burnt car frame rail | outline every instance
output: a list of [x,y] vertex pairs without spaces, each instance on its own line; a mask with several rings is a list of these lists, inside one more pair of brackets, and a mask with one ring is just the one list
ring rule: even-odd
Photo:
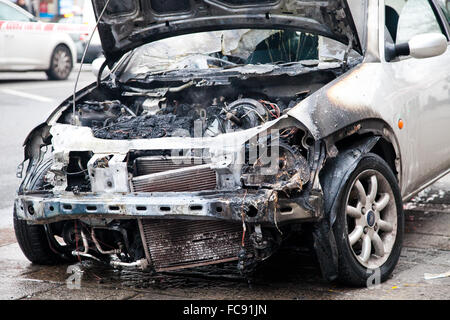
[[[299,221],[313,221],[320,218],[322,211],[322,198],[320,194],[308,196],[309,209],[304,207],[293,199],[284,199],[278,200],[273,190],[267,189],[253,192],[244,190],[234,191],[217,191],[188,192],[148,193],[97,195],[88,194],[72,195],[68,194],[59,196],[49,193],[36,193],[19,195],[15,203],[18,217],[31,221],[44,224],[71,219],[127,219],[134,218],[177,219],[220,219],[240,221],[244,218],[245,222],[256,223],[282,224],[286,222]],[[255,216],[249,216],[248,213],[254,207]]]

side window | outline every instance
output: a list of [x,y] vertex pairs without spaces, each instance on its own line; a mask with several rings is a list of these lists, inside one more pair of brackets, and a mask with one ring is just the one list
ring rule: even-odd
[[443,33],[434,12],[428,0],[385,0],[386,8],[386,27],[395,43],[398,44],[407,42],[416,35],[427,33]]
[[450,25],[450,0],[439,0],[437,1],[439,5],[442,9]]
[[8,5],[1,3],[0,4],[0,20],[13,21],[20,21],[29,22],[30,18],[24,14]]

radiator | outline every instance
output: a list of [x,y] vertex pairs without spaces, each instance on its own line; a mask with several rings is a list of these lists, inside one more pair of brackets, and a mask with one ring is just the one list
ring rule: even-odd
[[184,192],[208,190],[216,190],[217,182],[216,172],[211,169],[207,159],[172,157],[167,158],[157,157],[142,157],[135,160],[135,176],[132,180],[133,191],[138,192]]
[[[170,220],[142,219],[140,221],[141,235],[147,256],[156,271],[166,271],[218,263],[236,260],[241,247],[242,236],[243,234],[242,224],[233,222],[223,221],[198,221],[174,219]],[[247,236],[245,239],[245,246],[250,246],[250,242]]]

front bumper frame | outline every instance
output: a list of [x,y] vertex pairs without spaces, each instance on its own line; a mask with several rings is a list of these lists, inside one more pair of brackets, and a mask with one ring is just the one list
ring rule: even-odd
[[[240,190],[229,191],[174,192],[136,193],[82,193],[76,195],[70,192],[63,192],[59,194],[44,191],[40,192],[31,192],[18,195],[15,201],[15,206],[17,217],[32,224],[46,224],[64,220],[79,219],[135,219],[144,218],[167,219],[222,219],[236,221],[242,221],[243,217],[248,223],[266,223],[278,225],[289,221],[317,221],[322,215],[323,200],[321,194],[312,193],[306,199],[278,199],[277,194],[272,190],[267,189],[257,190]],[[308,209],[304,200],[312,207]]]

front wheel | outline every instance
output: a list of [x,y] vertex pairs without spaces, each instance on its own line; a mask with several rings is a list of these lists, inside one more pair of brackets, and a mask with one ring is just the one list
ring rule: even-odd
[[16,237],[22,251],[28,260],[33,263],[40,265],[56,265],[65,262],[59,254],[52,249],[44,226],[40,225],[30,225],[25,221],[18,219],[14,208],[14,214],[13,218]]
[[66,46],[62,45],[58,45],[54,50],[51,58],[49,70],[46,71],[47,75],[50,80],[63,80],[67,79],[70,74],[72,70],[73,66],[72,56],[70,50]]
[[373,283],[386,281],[396,266],[401,253],[404,227],[404,220],[401,196],[397,181],[389,166],[382,158],[374,154],[367,154],[361,160],[342,187],[338,194],[338,200],[335,204],[337,214],[333,229],[338,251],[339,273],[338,279],[347,285],[364,286]]
[[[69,247],[64,247],[58,244],[52,232],[52,227],[56,224],[40,225],[35,225],[29,224],[24,220],[20,220],[17,216],[15,207],[14,206],[13,219],[16,238],[21,249],[27,259],[33,263],[41,265],[53,265],[67,262],[71,262],[75,260],[73,256],[69,255],[70,252]],[[49,169],[52,163],[48,161],[40,167],[31,183],[30,188],[32,190],[42,190],[45,184],[44,179],[45,174]]]

